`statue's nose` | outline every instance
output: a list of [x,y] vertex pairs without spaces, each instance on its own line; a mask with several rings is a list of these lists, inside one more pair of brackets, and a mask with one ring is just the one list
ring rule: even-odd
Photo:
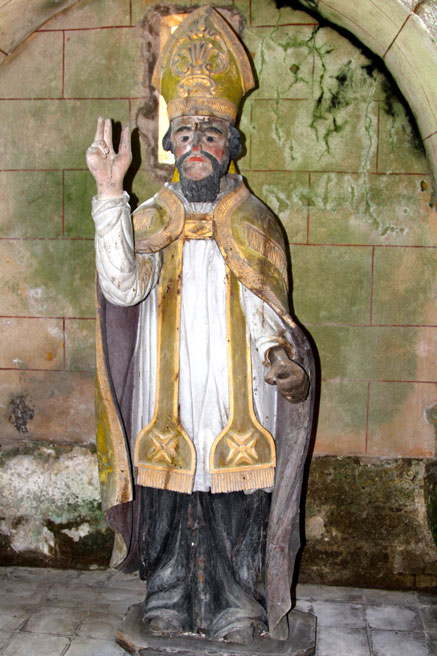
[[201,134],[199,130],[195,130],[194,132],[192,144],[192,150],[195,151],[199,151],[200,149]]

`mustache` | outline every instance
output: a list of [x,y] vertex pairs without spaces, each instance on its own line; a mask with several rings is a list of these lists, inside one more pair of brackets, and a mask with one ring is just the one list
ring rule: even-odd
[[[213,169],[214,170],[219,167],[219,163],[217,159],[211,154],[201,149],[200,154],[211,161]],[[184,161],[189,157],[195,155],[191,149],[189,152],[185,153],[178,158],[175,163],[178,168],[182,166]]]

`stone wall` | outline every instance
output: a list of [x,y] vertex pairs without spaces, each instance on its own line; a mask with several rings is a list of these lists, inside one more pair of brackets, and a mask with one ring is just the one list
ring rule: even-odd
[[[245,153],[238,166],[253,191],[277,213],[288,235],[292,261],[294,310],[316,343],[320,364],[320,407],[308,485],[307,544],[301,564],[301,578],[330,583],[428,587],[437,582],[435,550],[426,517],[435,522],[435,485],[430,485],[436,440],[436,218],[427,163],[411,112],[382,64],[351,37],[320,20],[315,13],[277,6],[271,0],[245,0],[233,3],[245,20],[243,38],[255,64],[259,86],[244,104],[240,126],[245,136]],[[93,379],[94,355],[93,229],[88,209],[95,185],[85,166],[84,153],[93,136],[98,114],[132,125],[144,101],[141,19],[153,3],[134,0],[83,0],[45,23],[8,57],[0,66],[0,119],[4,127],[0,150],[0,241],[3,288],[0,307],[3,340],[0,351],[0,436],[3,456],[0,472],[0,496],[3,510],[0,532],[4,562],[87,566],[107,563],[111,540],[100,519],[94,441]],[[126,184],[135,204],[159,189],[158,171],[146,167],[146,146],[133,131],[134,162]]]

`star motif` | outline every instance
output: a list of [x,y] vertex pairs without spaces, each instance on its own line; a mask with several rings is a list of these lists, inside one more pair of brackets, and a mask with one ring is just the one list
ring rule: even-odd
[[148,454],[152,461],[157,461],[162,460],[171,465],[177,455],[176,450],[178,443],[178,437],[172,434],[164,435],[156,431],[150,435],[153,444]]
[[258,460],[258,456],[256,452],[255,445],[258,439],[258,436],[253,437],[253,430],[251,430],[246,433],[241,435],[231,431],[226,439],[227,446],[229,447],[229,453],[226,460],[226,463],[230,463],[235,466],[241,464],[254,464],[254,462]]

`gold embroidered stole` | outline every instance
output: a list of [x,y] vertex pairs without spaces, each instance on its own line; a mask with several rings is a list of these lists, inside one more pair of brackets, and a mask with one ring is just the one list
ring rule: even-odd
[[[185,239],[207,239],[213,237],[212,215],[187,214],[183,235],[165,248],[159,288],[156,396],[152,421],[138,434],[135,447],[134,462],[136,469],[136,480],[139,485],[188,493],[192,492],[196,463],[196,457],[194,445],[181,425],[178,407],[179,377],[180,307],[183,244]],[[257,421],[253,406],[250,343],[246,328],[245,316],[241,307],[238,280],[227,266],[227,325],[228,347],[229,411],[228,422],[213,443],[210,454],[211,488],[213,493],[270,487],[274,484],[275,459],[275,447],[272,435]]]

